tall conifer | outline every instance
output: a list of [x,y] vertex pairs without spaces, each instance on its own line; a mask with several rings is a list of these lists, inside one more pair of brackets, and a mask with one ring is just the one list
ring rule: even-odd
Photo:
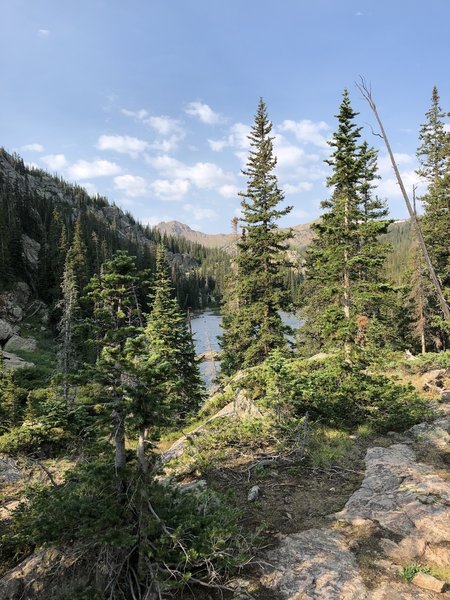
[[378,335],[383,316],[383,301],[389,289],[382,275],[383,262],[388,248],[379,241],[379,235],[386,232],[389,222],[385,218],[387,214],[386,204],[372,195],[376,177],[376,153],[365,143],[360,144],[361,128],[354,123],[357,113],[351,107],[348,91],[344,92],[338,116],[338,128],[329,143],[332,149],[331,157],[326,161],[332,168],[332,173],[326,182],[332,191],[330,198],[322,202],[322,207],[326,210],[319,221],[313,225],[316,236],[307,252],[306,265],[307,272],[303,290],[305,324],[300,333],[301,342],[307,342],[307,350],[313,352],[323,347],[346,348],[347,355],[356,344],[363,346]]
[[240,368],[254,365],[263,360],[273,348],[286,348],[285,329],[279,311],[288,306],[288,295],[284,289],[282,268],[288,264],[286,253],[286,243],[292,233],[280,231],[277,224],[279,219],[290,212],[291,207],[280,208],[284,195],[279,187],[275,173],[276,161],[273,151],[272,123],[269,121],[265,103],[261,98],[249,137],[251,148],[246,169],[242,172],[247,178],[247,190],[239,194],[242,198],[242,234],[238,243],[238,253],[236,259],[236,283],[235,287],[236,301],[226,306],[223,323],[224,331],[221,339],[223,372],[229,374]]

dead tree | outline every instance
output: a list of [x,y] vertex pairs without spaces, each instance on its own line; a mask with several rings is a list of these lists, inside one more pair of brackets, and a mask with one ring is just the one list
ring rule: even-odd
[[418,243],[421,250],[438,298],[445,320],[450,320],[450,311],[443,294],[442,288],[431,261],[425,242],[419,220],[411,204],[402,179],[392,150],[385,130],[373,99],[370,87],[368,87],[362,76],[360,83],[355,83],[369,105],[378,123],[381,132],[380,136],[384,141],[399,185],[417,236]]

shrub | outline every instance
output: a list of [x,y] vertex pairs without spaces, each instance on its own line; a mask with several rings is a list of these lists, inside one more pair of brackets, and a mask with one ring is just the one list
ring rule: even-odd
[[384,376],[370,373],[364,364],[350,364],[338,356],[330,358],[324,363],[313,361],[284,358],[278,353],[274,353],[269,359],[249,375],[246,383],[258,394],[260,402],[264,403],[279,414],[284,410],[298,417],[307,413],[311,418],[331,427],[348,427],[353,428],[363,424],[370,426],[374,431],[403,430],[422,420],[427,419],[430,413],[426,401],[420,397],[411,385],[401,385]]

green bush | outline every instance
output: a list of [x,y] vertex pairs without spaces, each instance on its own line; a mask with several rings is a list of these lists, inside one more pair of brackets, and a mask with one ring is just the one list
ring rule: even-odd
[[[128,560],[134,560],[133,554],[140,543],[145,545],[140,550],[154,566],[154,573],[160,572],[161,581],[168,586],[184,584],[193,576],[203,577],[212,567],[219,577],[249,559],[249,541],[243,534],[239,521],[239,514],[227,499],[209,490],[182,491],[150,481],[143,487],[140,479],[129,468],[125,474],[127,488],[120,491],[119,480],[113,466],[101,457],[94,463],[84,464],[67,473],[65,483],[56,487],[35,487],[29,491],[26,501],[15,510],[11,524],[0,539],[1,547],[6,549],[10,556],[21,557],[42,545],[69,546],[78,545],[82,548],[92,548],[97,556],[102,553],[116,563],[117,574],[111,564],[111,577],[117,575]],[[140,508],[143,494],[151,509],[143,512]],[[142,542],[143,529],[149,543]],[[172,579],[171,571],[182,575]]]
[[332,427],[346,427],[353,428],[363,424],[369,425],[374,431],[403,430],[422,420],[428,419],[430,413],[426,401],[420,397],[411,385],[401,385],[384,376],[370,373],[364,364],[351,364],[338,357],[329,358],[324,362],[320,362],[285,358],[278,353],[274,353],[268,360],[250,374],[246,384],[255,391],[261,401],[278,413],[285,411],[298,417],[308,413],[313,420]]

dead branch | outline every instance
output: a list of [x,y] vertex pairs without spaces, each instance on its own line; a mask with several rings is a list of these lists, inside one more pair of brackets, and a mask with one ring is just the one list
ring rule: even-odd
[[392,150],[385,130],[373,99],[371,89],[366,83],[362,76],[359,83],[355,84],[369,105],[379,125],[382,137],[385,143],[395,174],[409,213],[412,222],[414,226],[419,244],[430,274],[445,320],[450,320],[450,310],[443,295],[442,288],[431,261],[425,242],[420,223],[411,204],[402,179]]

